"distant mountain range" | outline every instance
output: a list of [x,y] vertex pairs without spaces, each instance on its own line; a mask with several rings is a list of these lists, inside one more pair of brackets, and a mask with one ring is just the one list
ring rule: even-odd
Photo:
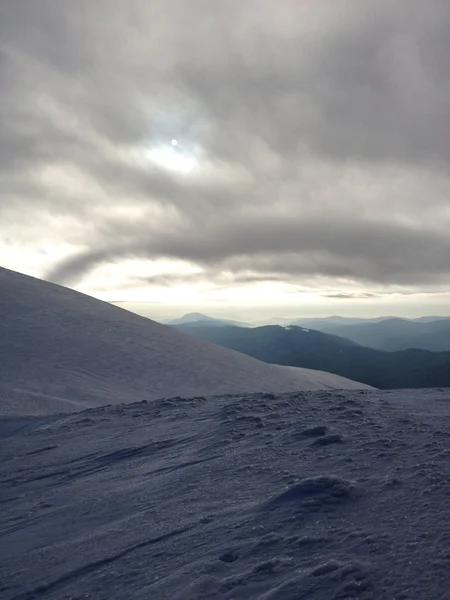
[[322,332],[348,338],[359,344],[380,350],[393,351],[407,350],[413,348],[434,351],[450,351],[450,318],[436,317],[425,317],[412,320],[393,317],[389,317],[370,320],[352,319],[347,319],[340,317],[332,317],[328,319],[303,319],[295,321],[294,324],[305,327],[309,327]]
[[327,371],[377,387],[386,388],[450,387],[450,352],[433,352],[422,349],[413,349],[391,352],[378,350],[360,345],[353,340],[332,334],[296,326],[285,327],[277,326],[267,326],[251,328],[228,326],[212,327],[204,323],[190,323],[175,326],[179,329],[194,336],[252,356],[266,362],[284,365],[297,366]]
[[390,316],[372,318],[370,319],[354,317],[343,317],[338,315],[321,318],[301,318],[289,321],[289,324],[294,325],[308,326],[317,330],[319,325],[328,326],[347,326],[371,323],[377,323],[388,319],[395,318]]
[[[297,319],[291,322],[287,321],[277,324],[286,327],[293,325],[345,338],[366,347],[390,352],[413,349],[422,349],[434,352],[441,352],[450,351],[450,317],[434,316],[426,316],[415,319],[408,319],[396,317],[379,317],[371,319],[340,317],[342,316],[333,316],[325,318],[311,318]],[[247,323],[215,318],[199,313],[190,313],[178,319],[173,319],[165,323],[172,325],[185,325],[189,327],[203,325],[222,327],[228,325],[243,327],[255,327]]]

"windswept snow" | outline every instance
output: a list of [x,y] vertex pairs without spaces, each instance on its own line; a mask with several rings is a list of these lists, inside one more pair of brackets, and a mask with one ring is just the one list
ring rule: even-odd
[[326,391],[164,400],[92,409],[27,428],[24,432],[0,441],[0,598],[8,600],[448,600],[450,583],[449,475],[450,471],[450,391]]
[[310,389],[364,388],[368,386],[328,373],[269,365],[233,351],[199,340],[168,327],[74,291],[4,269],[0,269],[0,415],[41,415],[76,411],[89,407],[163,397],[204,395],[261,391],[279,392]]

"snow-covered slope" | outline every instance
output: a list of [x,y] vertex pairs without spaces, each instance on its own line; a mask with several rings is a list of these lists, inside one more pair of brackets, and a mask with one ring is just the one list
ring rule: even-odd
[[450,470],[450,390],[399,392],[301,392],[277,396],[266,394],[190,400],[176,399],[93,409],[48,423],[0,442],[0,598],[6,600],[448,600],[450,584],[449,476]]
[[327,373],[268,365],[238,353],[193,338],[173,329],[74,291],[4,269],[0,269],[0,414],[49,414],[59,412],[71,412],[88,407],[162,397],[203,395],[259,391],[286,391],[298,389],[344,388],[362,388],[366,386]]

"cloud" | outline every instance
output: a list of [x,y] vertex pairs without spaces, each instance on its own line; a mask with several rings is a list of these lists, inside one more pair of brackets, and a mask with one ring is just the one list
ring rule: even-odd
[[[450,75],[448,25],[450,18],[449,2],[343,0],[339,3],[255,0],[193,0],[117,1],[63,3],[53,0],[3,3],[0,21],[0,91],[2,95],[0,145],[1,237],[43,255],[40,275],[57,282],[79,285],[103,264],[120,264],[127,259],[183,260],[202,269],[204,280],[218,286],[266,281],[313,286],[328,282],[326,290],[355,285],[367,289],[332,297],[369,297],[378,286],[406,286],[418,290],[449,285],[450,178],[446,166],[450,157],[450,140],[444,125],[450,121]],[[159,166],[148,157],[177,138],[177,150],[199,164],[189,173]],[[147,281],[167,286],[193,281],[193,275],[168,274],[148,275]]]
[[322,294],[321,296],[325,298],[340,299],[344,299],[344,300],[348,299],[352,300],[357,299],[365,299],[380,298],[381,294],[366,292],[360,293],[332,293]]

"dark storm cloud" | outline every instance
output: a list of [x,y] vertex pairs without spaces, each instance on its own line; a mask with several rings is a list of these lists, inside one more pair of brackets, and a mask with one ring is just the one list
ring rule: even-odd
[[[450,158],[450,139],[445,126],[450,120],[450,5],[444,0],[398,0],[343,0],[339,3],[255,0],[190,0],[63,2],[53,0],[26,0],[0,4],[0,98],[0,167],[2,232],[11,240],[19,229],[32,242],[52,235],[75,246],[65,258],[54,258],[45,275],[54,281],[75,283],[98,265],[131,257],[185,259],[201,266],[209,279],[220,285],[223,272],[231,273],[237,283],[265,280],[297,282],[317,276],[371,283],[415,285],[450,282],[449,202],[450,182],[444,167]],[[147,149],[176,137],[186,149],[201,148],[199,175],[182,175],[155,168],[144,158]],[[179,281],[163,274],[158,282],[168,286]]]

